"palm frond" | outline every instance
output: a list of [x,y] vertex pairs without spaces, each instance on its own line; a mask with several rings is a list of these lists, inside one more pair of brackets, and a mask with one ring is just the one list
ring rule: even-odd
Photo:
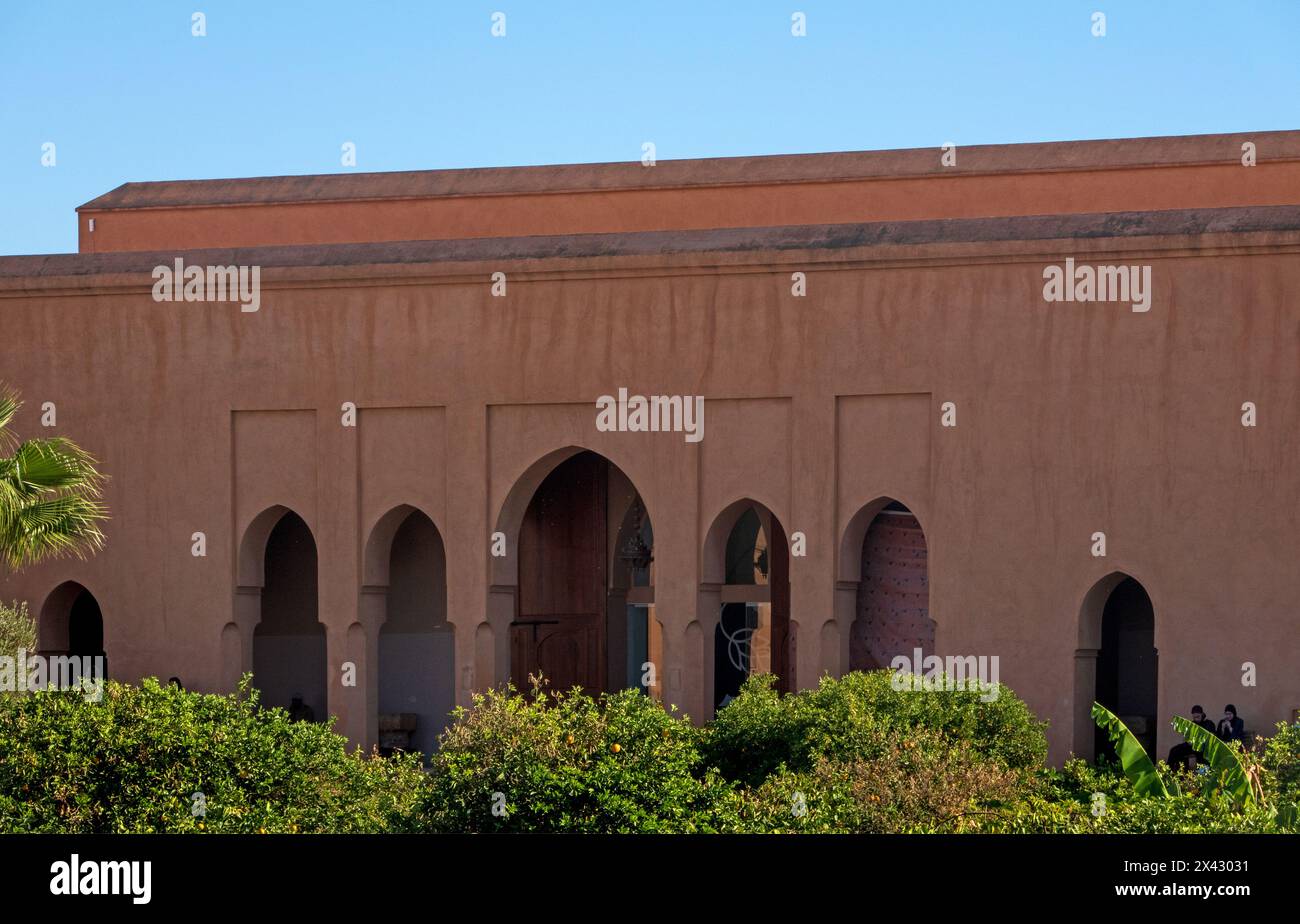
[[16,441],[14,437],[5,429],[11,422],[21,406],[21,402],[16,392],[7,387],[0,387],[0,450],[11,448]]
[[81,558],[103,547],[104,537],[98,525],[107,518],[107,510],[99,501],[76,494],[64,494],[27,502],[0,518],[0,549],[11,567],[19,568],[45,558],[71,554]]
[[103,478],[96,469],[95,458],[64,437],[24,441],[4,463],[0,475],[21,491],[35,493],[50,490],[81,488],[93,489],[97,493]]
[[98,470],[96,459],[65,436],[18,441],[7,429],[22,404],[15,391],[0,385],[0,560],[17,569],[45,558],[72,555],[83,557],[104,547],[104,535],[99,526],[109,515],[101,500],[104,477]]

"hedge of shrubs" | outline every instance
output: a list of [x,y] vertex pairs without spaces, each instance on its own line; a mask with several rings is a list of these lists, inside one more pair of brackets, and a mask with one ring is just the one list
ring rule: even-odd
[[284,710],[262,708],[249,685],[229,696],[189,693],[147,680],[139,687],[110,683],[99,703],[66,690],[0,697],[0,831],[95,832],[180,831],[230,832],[541,831],[588,832],[1126,832],[1295,830],[1277,819],[1276,805],[1300,798],[1300,725],[1280,728],[1252,763],[1267,796],[1260,806],[1237,808],[1201,790],[1199,779],[1180,774],[1181,795],[1168,799],[1139,798],[1116,768],[1072,761],[1060,769],[1046,769],[1044,727],[1006,686],[991,703],[975,691],[919,694],[894,691],[888,670],[824,680],[817,688],[783,696],[758,676],[703,729],[634,690],[593,698],[579,692],[489,692],[458,713],[426,767],[413,755],[387,758],[357,753],[325,725],[290,722]]
[[246,684],[237,695],[222,696],[188,693],[147,678],[139,687],[109,682],[97,701],[78,691],[47,691],[0,698],[0,831],[85,833],[213,831],[224,832],[351,832],[403,830],[427,784],[416,756],[378,761],[347,750],[346,740],[322,724],[290,722],[285,710],[258,708],[256,693]]
[[490,692],[478,698],[473,709],[460,712],[457,720],[442,736],[440,749],[431,760],[428,789],[419,813],[421,827],[436,831],[688,832],[733,830],[738,822],[737,793],[701,760],[700,735],[693,725],[637,691],[629,690],[595,699],[575,692],[527,697],[514,693]]

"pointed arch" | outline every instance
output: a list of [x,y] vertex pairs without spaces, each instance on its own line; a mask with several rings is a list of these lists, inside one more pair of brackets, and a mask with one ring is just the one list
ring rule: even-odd
[[718,609],[706,631],[713,688],[704,690],[713,710],[726,705],[751,673],[772,673],[777,679],[777,688],[785,693],[796,689],[795,664],[796,626],[790,615],[789,549],[785,530],[778,516],[763,502],[747,497],[734,500],[717,513],[706,532],[702,550],[701,572],[705,586],[717,589]]
[[496,531],[505,536],[505,556],[492,556],[493,591],[512,592],[509,631],[509,675],[516,686],[527,688],[530,675],[541,672],[560,688],[578,685],[594,691],[641,685],[640,678],[659,623],[653,617],[653,587],[649,577],[654,549],[649,506],[631,477],[615,461],[598,452],[571,445],[543,455],[526,468],[509,490],[495,521]]
[[935,652],[937,627],[929,608],[929,550],[924,528],[912,509],[898,499],[882,495],[863,505],[850,519],[841,537],[837,570],[841,586],[854,592],[853,618],[849,626],[849,670],[870,670],[888,667],[897,655],[912,657],[917,648],[927,655]]
[[[414,505],[401,503],[380,516],[371,527],[363,551],[363,593],[367,604],[363,609],[371,625],[356,628],[362,632],[356,643],[363,646],[365,663],[372,664],[365,705],[369,726],[372,715],[377,742],[382,750],[399,749],[431,754],[455,704],[455,631],[447,616],[446,552],[442,535],[431,517]],[[370,645],[367,633],[374,634]]]
[[1120,717],[1152,754],[1156,745],[1159,710],[1158,651],[1156,647],[1156,608],[1145,584],[1126,570],[1114,570],[1095,581],[1084,595],[1079,609],[1074,670],[1074,754],[1089,760],[1111,747],[1090,717],[1092,702],[1097,701]]
[[240,665],[223,664],[226,681],[250,670],[264,705],[288,708],[296,718],[328,719],[326,634],[318,613],[318,563],[315,536],[306,521],[292,509],[279,504],[270,506],[251,519],[241,534],[236,559],[236,581],[233,623],[238,633],[238,646],[228,624],[222,628],[222,656],[232,660],[238,650]]
[[78,657],[99,657],[107,659],[104,638],[104,623],[102,609],[95,595],[81,583],[69,580],[62,583],[52,590],[43,603],[37,619],[37,648],[39,653],[49,656],[66,655]]

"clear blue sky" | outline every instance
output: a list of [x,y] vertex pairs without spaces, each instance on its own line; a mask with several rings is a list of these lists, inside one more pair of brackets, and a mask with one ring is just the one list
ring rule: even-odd
[[[503,0],[485,2],[232,2],[73,2],[2,0],[0,24],[0,254],[75,251],[75,207],[125,181],[340,172],[340,145],[353,141],[361,171],[629,160],[639,160],[643,141],[655,142],[659,159],[1115,137],[1300,128],[1300,1],[1206,2],[1034,0],[1030,2],[832,2],[825,0],[656,2]],[[796,9],[807,14],[808,36],[792,38],[789,18]],[[191,12],[207,15],[207,37],[191,36]],[[1092,37],[1091,13],[1106,13],[1107,36]],[[506,36],[490,35],[492,12],[506,13]],[[40,166],[44,142],[56,143],[56,167]]]

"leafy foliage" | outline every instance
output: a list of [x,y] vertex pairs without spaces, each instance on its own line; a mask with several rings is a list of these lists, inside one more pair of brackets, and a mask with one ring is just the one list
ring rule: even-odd
[[1258,779],[1264,799],[1235,800],[1208,767],[1157,799],[1118,765],[1071,761],[1060,769],[1044,768],[1042,726],[1008,690],[991,703],[955,694],[894,692],[887,671],[824,681],[817,689],[779,697],[768,682],[757,678],[703,730],[634,690],[594,698],[575,690],[566,693],[498,691],[483,694],[447,729],[426,773],[416,755],[386,759],[350,751],[345,740],[323,725],[290,722],[284,710],[259,708],[248,678],[230,697],[189,693],[147,680],[137,687],[110,682],[98,703],[75,691],[47,691],[0,698],[0,831],[63,832],[224,831],[238,832],[529,831],[600,832],[1297,832],[1294,794],[1300,782],[1300,726],[1281,726],[1260,759],[1239,754],[1245,775]]
[[1140,795],[1168,797],[1177,793],[1177,785],[1172,783],[1168,787],[1141,744],[1122,721],[1099,703],[1094,702],[1091,711],[1091,716],[1100,728],[1104,730],[1115,745],[1123,772],[1133,785],[1134,791]]
[[531,696],[494,691],[476,697],[472,710],[458,710],[458,720],[444,734],[430,771],[432,785],[424,809],[424,824],[438,831],[684,832],[725,830],[734,827],[736,796],[719,778],[701,766],[697,730],[686,720],[664,710],[655,701],[632,689],[594,699],[577,690],[550,695],[538,686]]
[[44,691],[3,700],[0,713],[0,831],[88,833],[179,831],[244,832],[358,832],[408,830],[412,809],[424,780],[416,758],[374,759],[346,751],[346,740],[322,725],[290,722],[284,709],[260,709],[246,678],[238,694],[223,696],[189,693],[146,679],[139,688],[109,681],[99,703],[73,691]]
[[1262,763],[1265,771],[1275,782],[1280,800],[1292,805],[1300,803],[1300,722],[1290,724],[1282,723],[1277,724],[1277,733],[1266,740],[1263,750]]
[[1118,765],[1105,763],[1095,767],[1075,758],[1060,769],[1039,770],[1034,781],[1024,789],[1016,803],[1005,813],[982,817],[980,831],[996,833],[1261,833],[1292,830],[1279,824],[1271,812],[1257,805],[1235,810],[1228,799],[1209,795],[1200,788],[1203,778],[1192,778],[1182,792],[1161,799],[1137,794],[1132,783]]
[[954,742],[938,732],[918,727],[905,737],[887,742],[877,757],[837,760],[821,757],[809,772],[776,772],[754,790],[746,791],[743,818],[745,830],[776,832],[857,833],[953,833],[978,829],[985,814],[997,813],[1016,799],[1026,774],[981,755],[969,742]]
[[709,728],[704,745],[705,758],[728,778],[754,787],[782,768],[797,772],[810,772],[820,759],[873,761],[893,750],[893,744],[917,729],[928,730],[947,740],[968,742],[974,753],[1013,769],[1039,766],[1047,756],[1043,727],[1015,694],[1002,685],[992,701],[976,690],[933,692],[895,690],[890,669],[866,673],[854,672],[837,679],[824,676],[818,687],[782,697],[775,690],[770,676],[758,675],[747,680],[739,696],[720,712]]
[[19,442],[6,430],[22,404],[12,390],[0,389],[0,453],[10,452],[0,456],[0,558],[15,570],[44,558],[73,554],[80,557],[101,548],[105,539],[98,525],[108,516],[101,501],[103,476],[98,472],[94,458],[64,436]]
[[25,602],[15,602],[11,604],[0,603],[0,656],[16,657],[18,650],[35,651],[37,642],[37,628],[35,620],[30,614]]
[[1248,773],[1237,753],[1229,744],[1222,741],[1210,731],[1182,717],[1175,717],[1173,724],[1176,729],[1198,753],[1204,754],[1208,760],[1213,778],[1213,789],[1229,795],[1235,806],[1255,805],[1263,794],[1256,791],[1257,784]]

